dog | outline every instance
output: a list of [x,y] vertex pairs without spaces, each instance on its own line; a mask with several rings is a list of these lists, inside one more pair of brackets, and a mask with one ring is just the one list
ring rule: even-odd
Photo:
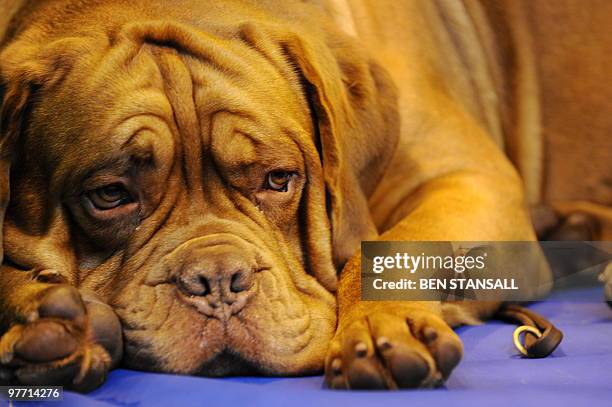
[[556,218],[546,229],[565,227],[577,211],[598,221],[597,238],[610,238],[612,227],[609,133],[612,129],[609,78],[612,5],[605,1],[419,1],[248,1],[3,0],[0,75],[2,89],[0,190],[3,213],[3,260],[0,278],[0,382],[26,384],[55,384],[86,392],[100,385],[114,366],[184,374],[215,376],[253,374],[292,376],[324,371],[329,388],[391,389],[437,386],[447,378],[463,356],[462,344],[452,327],[486,320],[499,308],[500,302],[360,302],[360,242],[366,240],[536,240],[528,205],[552,204]]

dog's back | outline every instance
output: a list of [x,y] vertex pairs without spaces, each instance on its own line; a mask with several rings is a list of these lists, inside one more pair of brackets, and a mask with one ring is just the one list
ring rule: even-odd
[[540,104],[543,138],[545,143],[543,176],[545,181],[542,192],[545,200],[554,202],[565,201],[587,200],[610,208],[612,204],[612,89],[610,82],[612,66],[612,2],[596,0],[583,1],[569,0],[558,1],[525,2],[531,30],[540,86]]
[[576,211],[588,212],[599,219],[602,227],[596,239],[612,239],[612,105],[612,89],[609,85],[612,63],[612,3],[604,0],[538,0],[484,0],[442,1],[417,0],[406,2],[355,0],[330,0],[340,25],[361,40],[392,74],[401,91],[404,106],[417,104],[431,90],[448,95],[484,127],[511,159],[523,177],[529,202],[551,204],[564,214]]

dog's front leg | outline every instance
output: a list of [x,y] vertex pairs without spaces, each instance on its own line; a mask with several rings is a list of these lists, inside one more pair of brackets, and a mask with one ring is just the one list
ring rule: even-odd
[[63,277],[52,271],[26,272],[4,265],[0,269],[0,383],[28,385],[62,385],[78,391],[90,391],[101,384],[110,368],[116,366],[122,354],[122,341],[119,321],[111,308],[93,298],[81,295],[76,288],[66,283]]
[[[351,258],[342,271],[338,290],[339,312],[339,328],[330,348],[326,362],[326,380],[332,388],[396,388],[429,387],[442,383],[461,359],[463,351],[461,341],[450,326],[482,319],[496,310],[500,303],[485,303],[467,302],[463,305],[445,304],[435,301],[360,301],[360,253]],[[486,212],[499,214],[499,210],[494,212],[488,205],[496,205],[495,200],[482,199],[483,192],[477,188],[467,188],[471,175],[453,175],[452,178],[440,179],[425,187],[431,189],[424,199],[413,212],[388,231],[380,236],[380,240],[469,240],[476,235],[483,240],[494,240],[482,232],[492,227],[486,223],[492,221]],[[468,234],[467,224],[481,232]],[[503,204],[497,208],[504,211]],[[498,231],[498,236],[505,235]]]
[[[403,158],[408,165],[392,167],[386,181],[390,189],[383,188],[380,201],[394,211],[378,216],[377,224],[394,224],[379,236],[381,240],[448,241],[536,240],[524,203],[521,181],[500,153],[486,137],[469,137],[480,132],[471,127],[462,132],[460,123],[450,128],[434,129],[404,153],[404,157],[412,157],[420,164],[410,167],[410,160]],[[468,301],[454,304],[435,302],[370,302],[360,301],[360,253],[349,260],[341,274],[338,291],[339,311],[339,326],[326,360],[326,381],[332,388],[376,388],[427,387],[439,384],[449,375],[462,356],[462,344],[450,327],[487,318],[499,307],[500,302],[482,302]],[[398,199],[399,205],[387,202],[398,194],[386,194],[385,190],[402,188],[404,184],[410,185]],[[417,183],[411,183],[412,179],[423,180]],[[543,268],[540,272],[546,274],[549,270]]]

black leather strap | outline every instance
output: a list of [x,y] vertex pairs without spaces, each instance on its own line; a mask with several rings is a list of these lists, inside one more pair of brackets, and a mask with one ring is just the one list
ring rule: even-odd
[[530,310],[515,304],[504,304],[494,317],[508,322],[518,324],[522,326],[529,326],[534,328],[542,334],[539,337],[532,332],[526,331],[524,335],[524,348],[526,352],[526,356],[532,358],[541,358],[549,356],[558,346],[561,342],[563,338],[562,332],[555,327],[552,323],[540,315]]

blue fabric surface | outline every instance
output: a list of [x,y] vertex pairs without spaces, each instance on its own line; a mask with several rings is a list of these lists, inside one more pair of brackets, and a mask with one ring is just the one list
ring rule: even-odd
[[391,406],[504,406],[612,406],[612,311],[602,301],[601,288],[590,288],[571,291],[561,299],[553,296],[549,301],[533,304],[531,308],[543,314],[565,333],[565,339],[550,358],[529,360],[518,357],[511,341],[514,326],[498,322],[493,322],[473,327],[462,327],[458,331],[465,344],[465,357],[443,388],[432,390],[413,390],[390,392],[356,392],[324,390],[322,377],[288,378],[240,378],[212,379],[145,373],[123,370],[113,371],[104,386],[88,395],[66,393],[63,402],[52,402],[54,406],[104,407],[113,406],[185,406],[189,405],[218,406],[262,405],[271,406],[357,406],[368,405]]

